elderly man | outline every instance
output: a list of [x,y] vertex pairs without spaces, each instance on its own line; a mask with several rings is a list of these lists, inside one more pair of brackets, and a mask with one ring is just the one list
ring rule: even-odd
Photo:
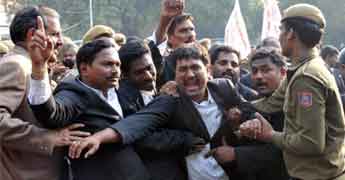
[[[73,140],[77,140],[81,138],[71,136],[74,134],[83,134],[80,132],[70,132],[70,130],[81,127],[79,125],[70,127],[60,130],[50,130],[42,129],[40,124],[35,117],[29,105],[27,98],[29,91],[36,91],[29,87],[31,74],[34,73],[31,69],[31,65],[42,59],[51,59],[53,48],[53,43],[49,36],[45,33],[45,23],[44,18],[37,7],[29,7],[18,11],[13,20],[10,26],[10,32],[11,38],[15,45],[14,49],[9,52],[0,62],[0,117],[1,121],[0,126],[0,135],[1,141],[0,156],[0,179],[7,180],[24,180],[28,179],[37,180],[58,180],[60,175],[59,166],[59,156],[56,156],[57,147],[65,146],[71,144]],[[49,53],[44,53],[44,48],[49,49]]]

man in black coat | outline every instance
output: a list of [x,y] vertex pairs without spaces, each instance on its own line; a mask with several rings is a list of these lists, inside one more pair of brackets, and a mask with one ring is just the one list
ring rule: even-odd
[[[225,110],[238,105],[244,111],[251,111],[250,107],[241,99],[231,81],[223,79],[215,80],[208,80],[209,71],[208,66],[209,61],[207,57],[201,55],[200,51],[195,48],[180,48],[175,51],[169,56],[170,60],[175,62],[176,75],[175,79],[178,85],[178,91],[179,97],[164,95],[157,97],[146,107],[135,114],[126,118],[104,130],[97,133],[90,137],[85,139],[79,144],[75,144],[70,147],[69,155],[73,158],[79,158],[82,152],[86,152],[83,156],[87,158],[98,150],[101,143],[113,142],[114,143],[122,141],[122,144],[129,144],[149,134],[157,128],[162,127],[173,129],[185,130],[193,133],[194,136],[203,138],[207,144],[201,146],[201,152],[193,153],[188,155],[184,158],[188,173],[189,179],[228,179],[229,175],[225,173],[224,168],[212,158],[204,158],[204,156],[210,149],[221,145],[223,138],[234,146],[246,143],[246,141],[238,139],[234,133],[230,123],[226,122]],[[176,163],[181,159],[176,158]],[[174,155],[179,155],[177,151]]]
[[[154,63],[152,59],[150,49],[145,42],[139,39],[129,41],[120,48],[119,53],[121,64],[122,77],[120,82],[119,93],[124,101],[122,107],[125,117],[134,113],[145,107],[156,95],[156,71]],[[192,140],[194,139],[193,134],[189,132],[181,130],[161,128],[148,136],[141,139],[135,144],[136,150],[150,173],[152,180],[181,180],[186,179],[186,174],[184,170],[175,159],[183,159],[185,153],[175,153],[181,151],[185,152],[193,146]]]
[[[56,128],[63,127],[70,123],[79,122],[85,124],[84,130],[93,133],[97,132],[119,121],[123,117],[122,106],[123,102],[115,89],[118,83],[121,74],[120,67],[120,61],[117,52],[112,44],[103,40],[97,40],[83,46],[78,52],[77,57],[77,64],[80,76],[69,81],[63,82],[56,88],[53,97],[50,88],[43,88],[47,85],[45,77],[45,62],[33,64],[33,71],[38,73],[33,74],[33,85],[40,87],[42,92],[39,92],[35,95],[31,95],[34,100],[36,95],[36,100],[32,101],[32,108],[38,120],[47,127],[52,128]],[[103,180],[146,180],[150,179],[149,175],[144,165],[137,154],[131,146],[118,144],[104,144],[96,154],[92,158],[86,159],[73,159],[71,162],[74,179],[79,180],[92,180],[96,179]]]
[[249,101],[253,100],[258,97],[258,93],[254,90],[240,82],[241,71],[240,64],[240,53],[232,47],[227,45],[215,45],[208,51],[210,52],[210,56],[212,68],[212,74],[213,78],[226,78],[231,80],[235,85],[239,92],[243,97],[244,98]]

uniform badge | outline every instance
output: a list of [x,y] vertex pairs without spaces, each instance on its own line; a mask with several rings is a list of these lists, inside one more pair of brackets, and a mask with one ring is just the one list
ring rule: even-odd
[[310,92],[298,92],[298,104],[305,108],[311,107],[312,105],[312,93]]

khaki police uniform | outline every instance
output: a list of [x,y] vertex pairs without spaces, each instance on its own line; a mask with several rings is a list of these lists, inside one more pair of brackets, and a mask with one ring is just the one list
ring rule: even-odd
[[102,35],[106,35],[110,37],[115,37],[115,31],[110,27],[103,25],[95,25],[95,26],[88,30],[83,37],[83,44],[89,43],[97,38]]
[[[284,156],[284,160],[290,176],[297,179],[312,180],[345,179],[344,173],[345,167],[344,153],[345,125],[345,120],[340,95],[338,91],[335,79],[325,65],[323,60],[319,57],[317,49],[310,49],[308,56],[300,58],[294,61],[288,72],[287,77],[282,84],[271,97],[256,102],[255,106],[259,109],[266,112],[275,112],[283,109],[285,117],[284,128],[284,132],[275,132],[273,135],[273,143],[282,149]],[[300,16],[318,23],[321,27],[325,27],[324,19],[320,11],[309,5],[300,5],[291,7],[293,13],[289,14],[289,9],[284,13],[285,18]]]

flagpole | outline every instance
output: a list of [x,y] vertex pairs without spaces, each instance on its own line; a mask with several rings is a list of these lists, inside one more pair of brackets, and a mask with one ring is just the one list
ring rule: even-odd
[[90,22],[89,23],[91,29],[93,26],[93,0],[89,0],[89,16]]

